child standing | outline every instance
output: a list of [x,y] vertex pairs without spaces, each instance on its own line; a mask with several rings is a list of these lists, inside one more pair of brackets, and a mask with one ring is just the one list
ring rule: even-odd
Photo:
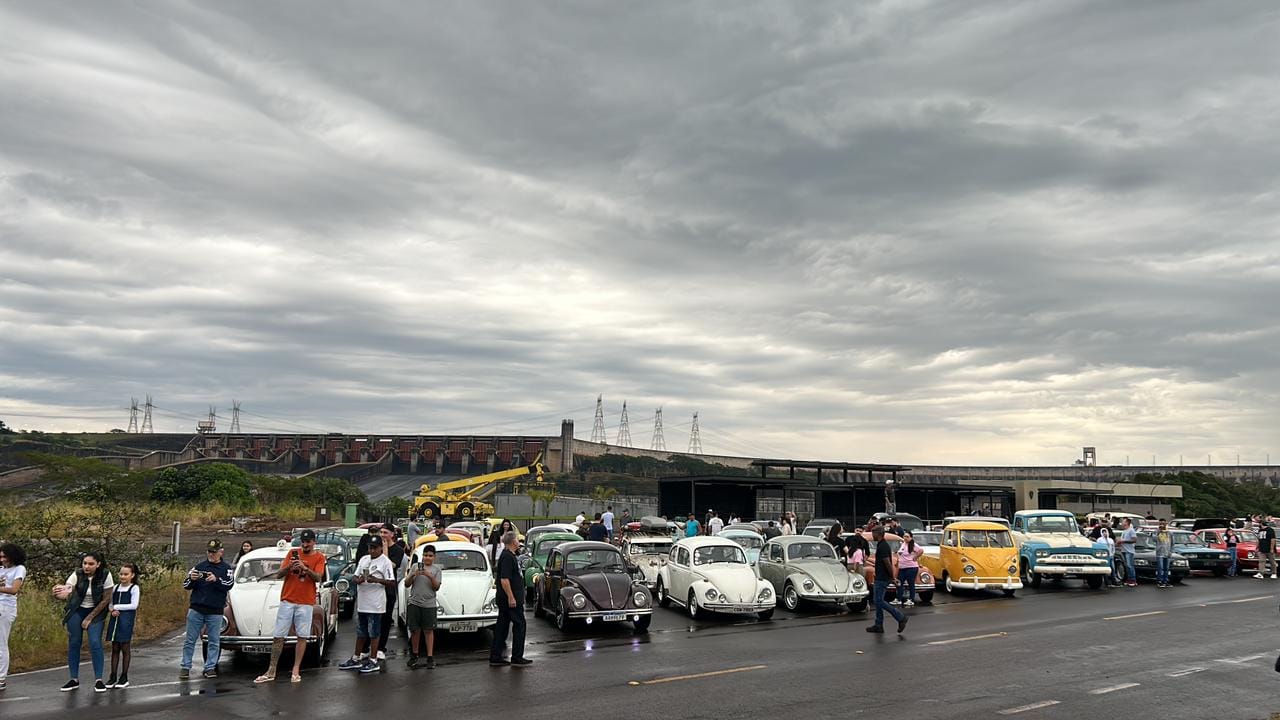
[[435,550],[433,545],[423,546],[421,559],[406,576],[404,582],[409,591],[406,610],[408,627],[411,634],[411,655],[407,666],[412,669],[418,667],[422,636],[426,635],[426,667],[432,670],[435,666],[433,654],[434,644],[434,631],[437,621],[438,606],[436,596],[441,584],[442,576],[440,568],[434,565]]
[[[111,671],[106,687],[110,689],[121,689],[129,687],[128,672],[131,659],[131,642],[140,596],[140,590],[137,584],[139,571],[135,563],[125,563],[120,570],[120,582],[114,587],[110,607],[110,619],[107,626],[106,638],[111,644]],[[117,676],[117,666],[122,659],[119,676]]]
[[[387,606],[387,589],[396,586],[395,568],[385,554],[383,537],[371,535],[368,546],[369,554],[359,560],[354,577],[357,587],[357,623],[355,651],[352,658],[338,665],[339,670],[355,670],[365,674],[381,670],[377,658],[381,629],[380,625]],[[368,648],[368,655],[363,654]]]

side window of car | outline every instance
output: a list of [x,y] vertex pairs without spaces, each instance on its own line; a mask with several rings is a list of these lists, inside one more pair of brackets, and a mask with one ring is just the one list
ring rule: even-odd
[[1023,528],[1023,517],[1016,517],[1014,521],[1013,528],[1015,530],[1021,531]]
[[549,571],[553,570],[557,570],[560,568],[561,560],[561,556],[559,552],[553,549],[549,557],[547,568]]
[[689,558],[690,554],[688,548],[681,548],[680,551],[678,563],[683,566],[687,566],[689,563]]
[[955,547],[957,544],[957,537],[958,533],[955,531],[949,531],[945,533],[944,540],[944,544],[951,547]]

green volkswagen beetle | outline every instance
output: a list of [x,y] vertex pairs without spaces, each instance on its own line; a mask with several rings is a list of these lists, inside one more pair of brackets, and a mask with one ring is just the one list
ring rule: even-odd
[[564,543],[583,540],[577,533],[566,532],[547,532],[536,535],[526,553],[520,556],[519,561],[523,574],[527,601],[532,602],[534,597],[535,579],[542,573],[551,551],[555,547]]

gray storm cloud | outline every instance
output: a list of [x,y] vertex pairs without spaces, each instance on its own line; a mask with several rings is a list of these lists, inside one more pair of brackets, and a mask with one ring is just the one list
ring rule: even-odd
[[499,4],[332,6],[317,3],[31,4],[0,6],[0,418],[17,427],[76,430],[124,426],[127,398],[152,393],[166,410],[157,429],[187,430],[208,404],[245,403],[245,429],[555,432],[563,415],[588,435],[594,395],[605,394],[611,426],[627,398],[635,443],[647,446],[653,407],[665,406],[668,448],[684,449],[691,412],[700,411],[707,451],[925,463],[1068,463],[1083,444],[1100,446],[1103,462],[1194,457],[1260,463],[1271,449],[1277,417],[1280,278],[1277,14],[1267,3],[826,3],[712,5]]

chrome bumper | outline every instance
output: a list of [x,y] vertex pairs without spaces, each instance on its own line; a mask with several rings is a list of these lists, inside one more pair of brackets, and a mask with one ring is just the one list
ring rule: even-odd
[[985,578],[977,577],[951,578],[952,586],[976,590],[988,589],[1015,590],[1023,588],[1021,581],[1016,577],[989,577]]
[[1060,575],[1107,575],[1112,574],[1113,570],[1110,566],[1105,564],[1099,565],[1076,566],[1074,565],[1051,565],[1039,564],[1030,569],[1034,572],[1039,574]]
[[594,611],[569,611],[568,617],[574,619],[587,619],[585,618],[600,619],[607,615],[623,614],[625,620],[630,619],[637,615],[651,615],[653,612],[652,608],[644,608],[642,609],[634,609],[602,611],[598,610]]

